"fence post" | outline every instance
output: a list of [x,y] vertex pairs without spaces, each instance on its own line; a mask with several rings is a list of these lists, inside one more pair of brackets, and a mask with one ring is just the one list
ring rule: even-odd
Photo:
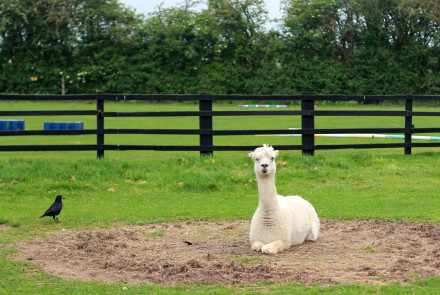
[[102,92],[97,93],[99,94],[97,100],[97,158],[103,158],[104,156],[104,118],[103,114],[104,110],[104,101],[103,97]]
[[[314,154],[314,134],[302,134],[302,154],[304,155],[308,155],[313,156]],[[311,114],[303,114],[302,117],[302,129],[305,130],[314,130],[314,116]],[[301,101],[301,105],[302,111],[313,111],[314,109],[314,100],[304,99]]]
[[[412,120],[412,116],[406,113],[405,118],[405,129],[408,129],[405,133],[405,144],[409,144],[410,145],[412,141],[412,135],[411,130],[413,127]],[[412,112],[413,110],[413,101],[412,97],[406,99],[405,107],[405,111],[408,112]],[[404,154],[407,155],[411,155],[411,147],[409,146],[404,148]]]
[[[201,147],[206,146],[213,146],[212,127],[212,115],[206,116],[202,116],[202,114],[199,118],[199,130],[206,130],[210,131],[209,134],[200,134],[200,145]],[[199,102],[199,111],[212,111],[212,100],[200,99]],[[210,150],[206,151],[200,151],[200,155],[203,156],[213,156],[213,152],[211,148]]]

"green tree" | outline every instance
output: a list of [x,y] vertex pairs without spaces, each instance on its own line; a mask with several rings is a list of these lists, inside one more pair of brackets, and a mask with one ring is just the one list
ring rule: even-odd
[[267,41],[264,29],[264,25],[267,19],[267,11],[265,10],[263,1],[259,0],[247,0],[243,1],[233,0],[209,0],[207,9],[202,12],[205,21],[204,30],[210,32],[209,35],[215,37],[210,57],[208,71],[202,78],[202,85],[211,85],[219,90],[224,88],[223,93],[255,93],[254,76],[257,71],[261,68],[263,59],[266,53],[266,47]]
[[[0,82],[0,91],[6,92],[29,93],[60,93],[61,72],[70,78],[75,77],[76,81],[67,79],[68,88],[70,92],[82,92],[94,89],[100,85],[92,85],[88,88],[83,85],[92,80],[99,81],[97,72],[87,70],[102,67],[101,62],[105,62],[115,55],[119,56],[127,51],[136,31],[136,26],[142,21],[133,12],[125,8],[115,0],[40,0],[36,1],[24,0],[0,0],[0,33],[1,41],[0,48],[2,55]],[[30,81],[31,76],[39,77],[37,82]],[[99,59],[95,59],[95,53]]]
[[132,69],[127,61],[128,58],[136,53],[140,41],[138,32],[143,22],[141,16],[137,15],[131,10],[123,6],[116,0],[80,0],[83,2],[81,8],[77,16],[79,21],[77,28],[77,46],[75,52],[75,64],[71,69],[68,81],[69,87],[72,92],[78,93],[102,91],[109,92],[131,92],[136,91],[136,87],[131,79]]
[[[364,0],[360,1],[346,0],[285,0],[284,34],[286,47],[285,58],[286,68],[291,60],[297,65],[306,64],[305,71],[315,68],[315,79],[320,80],[329,72],[335,76],[325,78],[326,83],[319,85],[314,89],[311,84],[300,83],[300,89],[320,93],[327,92],[327,85],[335,85],[331,80],[337,81],[342,77],[349,77],[339,90],[332,87],[332,91],[336,90],[340,93],[388,94],[395,93],[425,93],[437,89],[439,66],[438,60],[439,46],[439,19],[438,14],[440,3],[436,1],[396,0]],[[324,64],[334,70],[312,66],[320,63]],[[349,75],[345,69],[339,66],[341,62],[348,69]],[[428,76],[429,84],[423,83]]]
[[[266,30],[267,15],[263,0],[187,0],[181,5],[166,9],[161,8],[145,17],[125,7],[116,0],[0,0],[0,92],[19,93],[60,93],[61,76],[65,75],[66,93],[93,93],[97,91],[133,93],[246,93],[283,94],[309,92],[319,93],[364,94],[421,93],[440,94],[440,1],[425,0],[283,0],[284,12],[282,30]],[[201,1],[205,1],[206,9],[194,9]],[[30,77],[37,77],[38,81],[31,81]]]
[[[55,82],[52,78],[53,74],[73,63],[73,55],[75,35],[71,28],[75,26],[75,17],[79,5],[76,1],[46,0],[33,1],[27,0],[0,0],[0,21],[1,51],[3,59],[2,66],[2,92],[6,81],[9,85],[6,89],[13,92],[22,92],[22,90],[40,92],[55,90],[51,85]],[[39,77],[38,84],[32,83],[29,76]]]
[[198,14],[192,11],[192,3],[186,2],[185,6],[167,9],[160,9],[154,13],[146,20],[141,32],[142,43],[139,51],[132,60],[135,60],[138,65],[138,74],[137,79],[143,82],[140,91],[150,93],[187,93],[197,91],[197,87],[196,78],[200,63],[203,58],[203,46],[200,39],[199,28],[197,25],[197,18]]

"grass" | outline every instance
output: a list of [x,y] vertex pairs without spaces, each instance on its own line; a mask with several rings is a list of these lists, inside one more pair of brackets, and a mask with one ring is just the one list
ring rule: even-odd
[[[257,203],[257,188],[251,162],[247,157],[236,159],[185,157],[148,162],[104,159],[100,160],[59,160],[55,161],[19,159],[3,160],[0,175],[0,184],[2,203],[0,211],[3,221],[12,226],[30,228],[37,226],[34,219],[59,193],[65,197],[65,207],[69,209],[60,216],[64,226],[76,227],[80,226],[111,225],[115,223],[140,224],[173,220],[211,220],[250,219]],[[383,219],[440,222],[438,188],[440,184],[440,170],[436,169],[440,154],[432,153],[408,156],[400,155],[375,156],[362,154],[347,156],[320,155],[313,157],[304,157],[283,153],[277,161],[284,164],[277,171],[277,186],[280,194],[294,193],[305,196],[316,206],[321,217],[333,219]],[[52,219],[46,218],[38,222],[52,226]]]
[[[250,219],[257,204],[257,189],[250,161],[247,157],[235,159],[224,159],[220,157],[204,158],[193,156],[152,161],[104,160],[58,160],[54,161],[22,159],[1,160],[0,183],[0,196],[2,203],[0,210],[1,222],[13,228],[6,231],[0,231],[0,263],[8,267],[1,267],[0,275],[11,279],[2,282],[8,293],[25,293],[37,286],[40,294],[51,288],[53,294],[64,293],[69,286],[69,292],[80,294],[87,292],[122,292],[123,285],[103,285],[87,282],[70,282],[45,274],[38,266],[28,263],[10,261],[6,255],[15,251],[9,244],[20,239],[44,234],[50,231],[63,228],[88,228],[97,226],[104,227],[178,220],[219,220]],[[439,153],[424,153],[411,156],[397,155],[370,155],[361,153],[353,155],[320,155],[313,157],[305,157],[285,152],[278,158],[277,185],[281,194],[296,193],[307,197],[316,207],[321,217],[332,219],[380,219],[440,222],[438,188],[440,184],[440,171],[437,167],[440,157]],[[369,286],[340,286],[328,288],[273,284],[268,286],[250,286],[234,289],[219,286],[187,285],[171,288],[161,288],[154,286],[128,286],[130,293],[157,292],[165,294],[175,292],[218,293],[233,293],[252,294],[260,292],[297,292],[303,294],[319,292],[336,294],[369,293],[377,292],[379,287]],[[381,286],[380,291],[385,294],[402,293],[433,293],[440,281],[434,278],[408,287],[398,286]],[[59,217],[60,223],[54,223],[51,218],[37,219],[58,193],[65,196],[65,208]],[[161,232],[153,232],[156,236],[161,237]]]
[[241,262],[243,264],[249,264],[260,263],[264,260],[263,259],[262,257],[251,257],[235,256],[231,256],[231,259]]
[[[251,161],[244,153],[217,153],[211,158],[200,158],[197,153],[180,153],[138,152],[106,152],[106,159],[97,160],[94,153],[0,153],[0,223],[12,227],[0,232],[0,294],[84,294],[88,293],[161,294],[257,294],[262,293],[287,294],[439,294],[440,278],[433,278],[405,286],[394,284],[383,286],[339,286],[325,287],[265,282],[255,286],[226,287],[215,285],[181,285],[174,287],[162,287],[151,285],[126,286],[123,282],[109,285],[92,282],[69,281],[47,274],[34,263],[11,261],[7,256],[16,252],[13,243],[21,239],[27,239],[63,228],[81,229],[95,227],[109,227],[129,224],[134,225],[180,220],[221,220],[250,219],[258,203],[256,183]],[[281,151],[278,159],[277,186],[279,193],[303,195],[314,204],[321,218],[348,220],[355,219],[372,219],[406,220],[414,222],[440,222],[440,171],[438,167],[440,156],[438,149],[416,149],[413,156],[403,156],[401,150],[341,151],[317,152],[316,157],[302,157],[298,151]],[[64,207],[57,224],[50,218],[37,219],[53,201],[57,193],[65,196]],[[262,144],[262,138],[234,137],[218,139],[230,144]],[[49,139],[59,143],[83,141],[82,137],[57,136]],[[295,122],[286,117],[280,122],[269,122],[266,128],[279,128],[280,123],[295,127]],[[233,129],[241,124],[230,119],[218,123],[223,129]],[[285,144],[298,138],[263,138],[273,144]],[[38,129],[40,123],[26,118],[26,129]],[[2,138],[2,145],[21,141],[16,137]],[[121,140],[130,139],[131,143],[142,142],[146,138],[127,138],[122,135]],[[425,127],[436,125],[427,117],[427,121],[416,123]],[[193,123],[182,120],[181,125],[190,128]],[[246,257],[236,257],[241,261],[254,263]],[[56,106],[49,104],[38,107],[44,109]],[[165,105],[153,105],[148,107],[160,109]],[[96,124],[92,118],[85,128]],[[132,108],[133,104],[124,104],[121,108]],[[192,105],[182,105],[187,109],[196,108]],[[159,128],[170,128],[170,122]],[[162,232],[153,232],[152,235],[161,236]],[[91,106],[76,104],[78,108]],[[39,141],[29,136],[26,140]],[[84,138],[84,143],[95,140]],[[374,251],[372,247],[361,251]],[[28,109],[36,109],[31,103]],[[134,127],[140,122],[132,121]],[[153,142],[156,138],[148,138]]]
[[370,245],[370,246],[365,247],[361,249],[363,251],[361,252],[370,253],[375,253],[376,251],[374,247]]
[[155,231],[150,233],[149,232],[149,236],[154,237],[162,237],[166,235],[165,231]]

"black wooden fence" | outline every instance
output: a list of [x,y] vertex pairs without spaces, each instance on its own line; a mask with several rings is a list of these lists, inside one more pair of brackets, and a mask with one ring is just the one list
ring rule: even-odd
[[[302,134],[302,145],[275,145],[278,150],[301,150],[304,155],[313,155],[316,150],[343,149],[396,148],[403,148],[405,154],[411,154],[411,149],[417,147],[440,147],[440,142],[412,142],[411,135],[417,133],[440,133],[440,112],[421,112],[413,111],[413,101],[440,101],[440,96],[412,95],[384,96],[342,95],[316,95],[312,94],[296,95],[212,95],[208,94],[188,95],[132,95],[99,93],[88,95],[12,95],[0,94],[0,100],[20,101],[25,100],[34,101],[47,100],[51,101],[64,100],[72,101],[79,100],[96,101],[96,110],[19,111],[0,111],[0,118],[7,116],[96,116],[97,120],[97,128],[82,130],[37,130],[15,131],[1,131],[0,136],[58,135],[97,134],[96,144],[86,145],[0,145],[0,151],[97,151],[98,158],[103,157],[106,150],[145,150],[168,151],[199,151],[201,155],[210,155],[215,151],[250,151],[256,146],[219,146],[213,145],[213,136],[273,134]],[[274,116],[301,116],[302,125],[301,129],[291,130],[213,130],[213,117],[220,116]],[[105,129],[105,118],[114,117],[177,117],[188,116],[199,117],[199,129]],[[315,116],[396,116],[404,118],[404,128],[353,128],[331,129],[314,129]],[[105,101],[130,101],[128,100],[147,101],[199,101],[199,111],[128,112],[105,112]],[[143,145],[105,144],[105,134],[154,134],[177,135],[200,135],[200,144],[196,146],[182,145]],[[351,134],[360,133],[398,133],[406,135],[404,141],[399,143],[315,145],[314,134],[337,134],[339,133]],[[377,102],[390,100],[405,101],[405,108],[400,111],[318,110],[314,109],[315,101],[350,101]],[[213,101],[293,101],[301,101],[301,110],[294,110],[216,111],[212,110]],[[439,116],[438,127],[426,128],[415,128],[411,119],[416,116]]]

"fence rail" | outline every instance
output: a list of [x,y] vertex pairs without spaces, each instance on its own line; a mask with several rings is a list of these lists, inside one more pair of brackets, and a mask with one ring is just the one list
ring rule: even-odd
[[[419,147],[440,147],[440,142],[412,142],[412,134],[419,133],[440,133],[440,127],[424,128],[414,128],[413,123],[413,117],[420,116],[429,116],[440,117],[440,112],[421,112],[413,111],[413,101],[440,101],[440,96],[416,95],[390,95],[386,96],[370,95],[316,95],[312,94],[294,95],[220,95],[200,94],[196,95],[132,94],[128,95],[99,93],[88,95],[18,95],[0,94],[0,100],[19,101],[48,101],[72,101],[79,100],[96,101],[96,110],[16,111],[0,111],[0,116],[96,116],[97,124],[97,129],[75,130],[43,130],[1,131],[0,136],[65,135],[96,135],[96,144],[86,145],[0,145],[0,151],[96,151],[99,158],[104,157],[105,150],[145,150],[168,151],[199,151],[201,155],[210,155],[215,151],[243,151],[252,150],[256,146],[219,146],[213,145],[213,136],[277,134],[293,134],[302,135],[301,145],[277,145],[276,149],[287,150],[301,150],[303,154],[313,155],[316,150],[346,149],[393,148],[403,148],[405,154],[411,154],[411,149]],[[213,118],[221,116],[275,116],[301,116],[301,129],[289,130],[282,129],[260,130],[213,130]],[[199,129],[108,129],[104,128],[105,118],[118,117],[183,117],[199,117]],[[404,128],[351,128],[329,129],[315,129],[315,118],[320,116],[392,116],[404,118]],[[199,111],[126,112],[105,112],[105,101],[128,101],[130,100],[153,101],[199,101]],[[199,145],[113,145],[105,144],[105,134],[153,134],[176,135],[199,135]],[[315,145],[315,134],[338,134],[341,133],[347,134],[364,133],[400,133],[405,135],[404,142],[398,143],[319,145]],[[301,110],[235,111],[212,111],[213,101],[301,101]],[[398,111],[391,111],[327,110],[323,111],[314,109],[315,101],[360,101],[367,102],[390,101],[405,101],[404,110]]]

